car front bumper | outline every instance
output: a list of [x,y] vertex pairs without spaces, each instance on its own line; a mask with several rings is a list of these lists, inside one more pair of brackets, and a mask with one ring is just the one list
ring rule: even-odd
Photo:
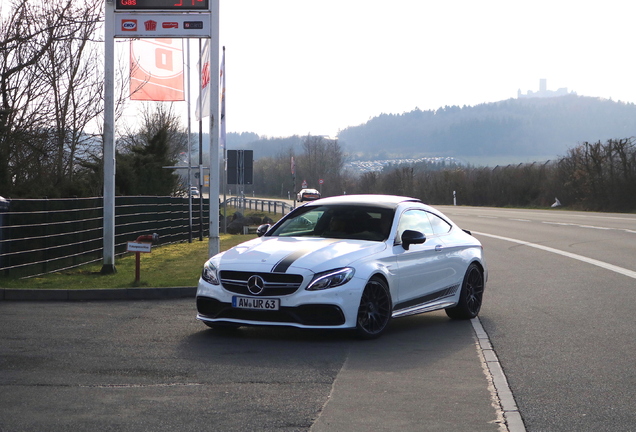
[[[343,286],[317,291],[310,291],[300,288],[293,294],[275,297],[280,300],[280,306],[278,310],[241,309],[232,306],[232,297],[238,295],[224,289],[221,285],[212,285],[200,279],[196,296],[197,313],[197,319],[209,323],[233,323],[243,325],[266,326],[290,326],[300,328],[355,328],[361,295],[365,281],[354,278]],[[253,299],[267,299],[273,297],[260,297],[254,296]]]

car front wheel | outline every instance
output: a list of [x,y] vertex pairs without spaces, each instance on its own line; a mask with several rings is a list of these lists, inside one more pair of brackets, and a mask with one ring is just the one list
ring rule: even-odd
[[452,319],[471,319],[477,316],[481,308],[484,289],[484,280],[483,273],[477,264],[473,263],[468,267],[462,284],[459,301],[456,306],[445,310],[448,317]]
[[372,278],[366,285],[362,295],[358,312],[356,329],[359,336],[365,339],[371,339],[379,337],[386,329],[391,318],[392,310],[392,304],[388,286],[381,278]]

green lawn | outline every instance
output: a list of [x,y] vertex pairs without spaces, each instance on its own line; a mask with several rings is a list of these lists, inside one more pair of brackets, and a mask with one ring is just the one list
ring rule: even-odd
[[[23,279],[0,278],[0,288],[49,289],[82,289],[105,288],[154,287],[189,287],[196,286],[204,263],[208,257],[208,239],[202,241],[195,240],[191,243],[183,243],[154,247],[151,253],[140,253],[140,282],[135,284],[135,253],[128,253],[121,257],[116,259],[115,265],[117,273],[109,275],[100,274],[102,262],[87,265],[38,277]],[[222,235],[220,237],[220,250],[226,250],[240,243],[256,237],[255,235]]]

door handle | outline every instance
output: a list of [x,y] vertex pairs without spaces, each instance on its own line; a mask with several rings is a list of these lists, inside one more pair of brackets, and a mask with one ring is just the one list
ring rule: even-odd
[[435,246],[435,251],[438,252],[442,251],[443,247],[443,246],[438,244],[438,245]]

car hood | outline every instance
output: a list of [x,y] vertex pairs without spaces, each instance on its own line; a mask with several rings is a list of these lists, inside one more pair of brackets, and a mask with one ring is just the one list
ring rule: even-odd
[[309,270],[315,273],[328,270],[347,266],[359,259],[380,252],[386,248],[386,243],[357,240],[326,239],[320,238],[299,238],[261,237],[239,245],[227,251],[220,256],[219,265],[220,270],[233,270],[263,272],[276,272],[283,273],[301,269]]

